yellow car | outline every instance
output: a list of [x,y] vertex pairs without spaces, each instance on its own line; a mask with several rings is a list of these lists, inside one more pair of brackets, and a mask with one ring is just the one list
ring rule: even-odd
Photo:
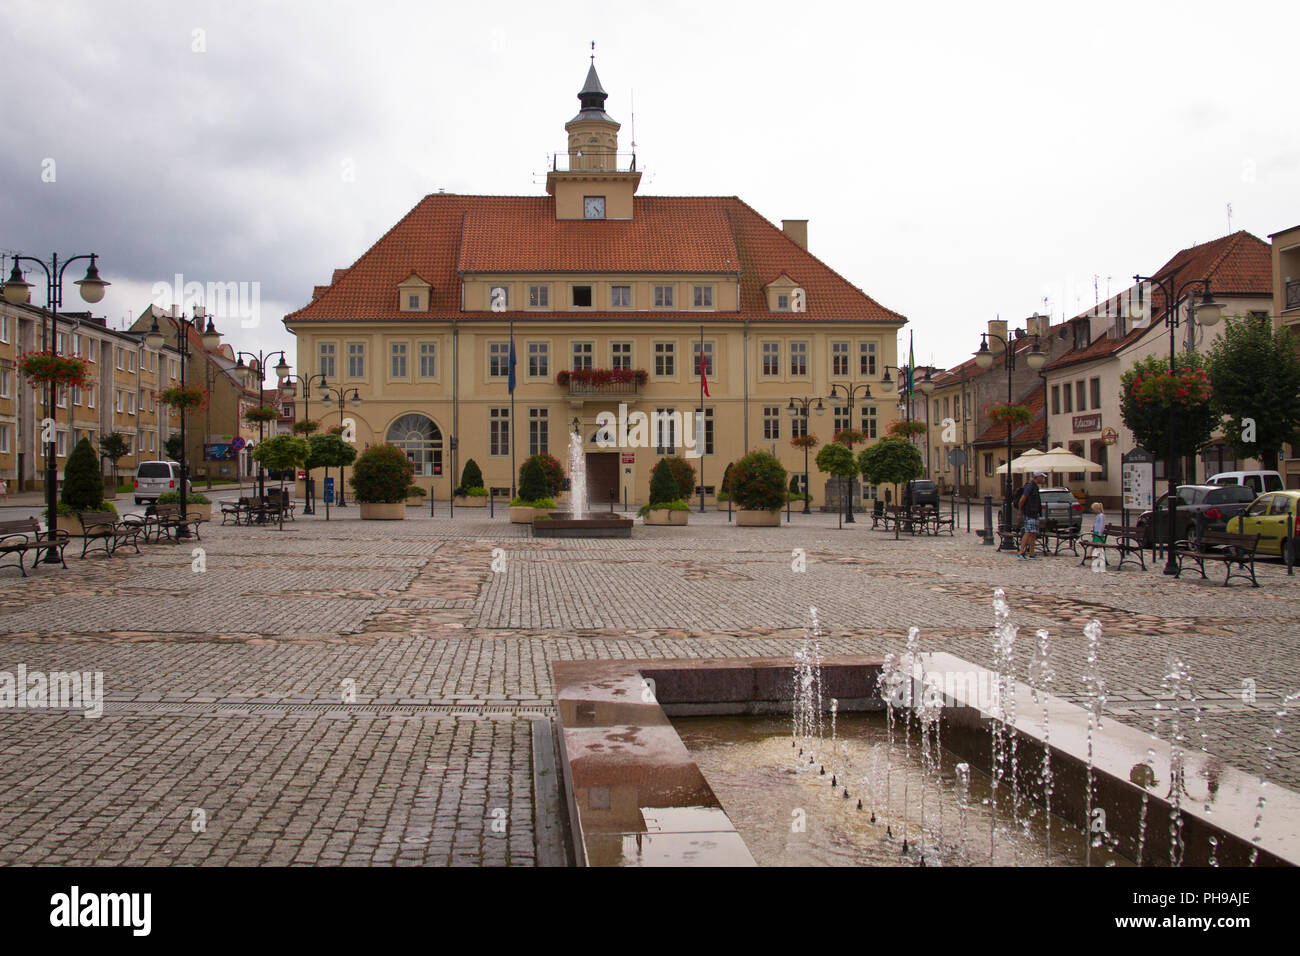
[[1300,489],[1276,492],[1267,492],[1257,497],[1243,514],[1229,519],[1225,530],[1229,533],[1260,534],[1257,554],[1283,556],[1283,548],[1288,535],[1287,518],[1291,516],[1293,536],[1300,521]]

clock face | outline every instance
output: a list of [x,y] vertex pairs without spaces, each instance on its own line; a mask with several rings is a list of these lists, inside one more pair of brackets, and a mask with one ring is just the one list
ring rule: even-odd
[[588,219],[601,219],[605,218],[605,197],[586,197],[584,201],[584,216]]

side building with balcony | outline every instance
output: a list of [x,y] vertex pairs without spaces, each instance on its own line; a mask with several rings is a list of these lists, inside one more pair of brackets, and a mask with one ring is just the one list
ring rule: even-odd
[[[1296,337],[1297,348],[1300,349],[1300,225],[1271,234],[1271,268],[1273,284],[1273,312],[1275,325],[1291,328]],[[1279,465],[1287,488],[1300,488],[1300,442],[1290,442],[1284,446]]]
[[[642,172],[616,152],[619,125],[604,112],[605,95],[593,66],[579,95],[582,110],[567,125],[569,151],[556,157],[542,196],[427,195],[365,254],[314,291],[311,302],[284,319],[296,339],[299,379],[298,416],[331,425],[352,418],[359,447],[386,442],[402,447],[415,464],[418,483],[444,499],[470,457],[480,465],[487,485],[509,492],[518,466],[532,453],[547,451],[565,462],[572,432],[579,434],[591,502],[647,500],[651,468],[663,455],[684,453],[686,418],[703,414],[702,457],[693,460],[705,497],[715,499],[726,465],[755,447],[774,451],[791,473],[803,474],[804,453],[789,440],[808,429],[825,444],[836,429],[854,425],[874,441],[896,415],[893,390],[881,384],[886,366],[896,365],[895,340],[905,318],[879,304],[808,252],[807,221],[787,219],[779,229],[738,198],[638,196]],[[606,447],[596,421],[602,412],[625,421],[634,413],[663,414],[641,447]],[[356,389],[360,405],[323,410],[320,376],[331,388]],[[804,420],[788,414],[791,398],[822,397],[828,413]],[[871,398],[858,389],[853,403],[830,398],[832,385],[871,385]],[[825,479],[814,470],[810,477],[815,502],[825,499]],[[709,391],[702,395],[701,364]]]

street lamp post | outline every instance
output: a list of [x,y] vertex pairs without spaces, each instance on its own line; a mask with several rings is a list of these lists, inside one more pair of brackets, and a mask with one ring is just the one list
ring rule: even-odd
[[[809,397],[796,398],[792,397],[788,406],[787,411],[792,420],[802,420],[803,424],[802,434],[808,436],[809,411],[813,398]],[[805,458],[804,481],[803,485],[804,499],[803,514],[810,514],[810,506],[808,489],[809,483],[809,449],[807,444],[804,445]],[[820,396],[813,410],[817,415],[824,415],[826,409]]]
[[[15,254],[11,274],[3,288],[3,294],[6,301],[16,306],[28,301],[32,285],[23,278],[19,263],[25,261],[39,265],[45,273],[47,281],[47,302],[46,311],[49,317],[49,331],[46,339],[44,325],[42,329],[43,345],[53,353],[57,352],[57,325],[58,311],[62,304],[62,285],[64,272],[71,263],[85,259],[90,259],[85,277],[75,282],[84,301],[91,304],[101,301],[109,283],[100,278],[96,264],[97,254],[84,254],[67,258],[60,264],[58,253],[53,253],[49,265],[39,258]],[[52,428],[45,452],[46,464],[47,536],[52,545],[57,529],[57,460],[56,437]],[[47,383],[45,409],[51,423],[56,412],[56,384],[51,380]],[[53,545],[46,552],[45,563],[59,563],[59,558]],[[73,403],[69,400],[69,440],[75,432]]]
[[[1191,279],[1181,284],[1176,283],[1181,267],[1171,270],[1164,278],[1134,276],[1138,289],[1137,302],[1130,308],[1134,318],[1144,317],[1142,282],[1153,282],[1165,296],[1166,309],[1163,321],[1169,329],[1169,366],[1171,375],[1176,373],[1176,331],[1181,323],[1178,305],[1185,296],[1189,298],[1188,323],[1197,322],[1207,328],[1218,323],[1223,307],[1213,299],[1208,278]],[[1176,416],[1171,414],[1168,425],[1167,458],[1166,465],[1168,489],[1169,513],[1166,543],[1167,550],[1164,574],[1175,575],[1180,572],[1173,550],[1176,537],[1176,515],[1178,504],[1175,470],[1176,448]],[[1196,303],[1192,295],[1198,287],[1203,290],[1200,303]]]
[[[361,402],[357,388],[347,389],[340,386],[331,386],[322,372],[308,377],[304,381],[307,390],[313,382],[324,394],[320,402],[327,408],[337,400],[340,414],[340,428],[343,427],[345,406],[349,401],[355,409]],[[346,507],[344,489],[343,466],[340,467],[339,493],[336,500],[337,507]]]
[[[855,398],[861,389],[861,396],[864,400],[873,399],[869,383],[850,384],[832,384],[830,388],[829,400],[833,402],[838,394],[842,394],[847,403],[848,427],[851,432],[853,428],[853,407]],[[849,489],[846,493],[846,508],[845,523],[855,523],[852,510],[852,496],[853,478],[849,477]],[[850,442],[850,451],[852,446]]]
[[[986,370],[992,367],[995,354],[988,348],[987,337],[993,337],[1003,344],[1007,374],[1007,406],[1013,405],[1013,376],[1016,366],[1016,358],[1014,344],[993,333],[981,333],[981,346],[974,356],[977,366]],[[1010,509],[1012,490],[1011,465],[1012,457],[1012,435],[1014,430],[1009,422],[1005,424],[1007,429],[1006,471],[1003,528],[1010,529],[1012,523]],[[1029,367],[1036,371],[1042,367],[1048,357],[1039,349],[1039,337],[1034,333],[1031,351],[1026,354],[1026,361]]]
[[[186,369],[190,355],[188,330],[192,327],[199,336],[205,349],[212,350],[220,345],[220,335],[215,329],[211,314],[207,314],[202,306],[195,306],[193,319],[187,319],[174,304],[168,317],[176,330],[178,350],[180,354],[180,386],[182,390],[186,387]],[[187,409],[183,403],[180,407],[181,425],[181,453],[180,512],[183,519],[187,512],[188,462],[188,448],[186,438],[186,421]],[[160,328],[155,314],[150,328],[145,337],[146,345],[155,350],[160,349],[166,340]],[[178,538],[189,537],[188,529],[182,521],[176,531]],[[207,326],[200,332],[199,326],[206,313]]]
[[[256,377],[259,408],[263,407],[263,392],[265,361],[278,354],[280,359],[275,368],[278,382],[288,374],[290,368],[284,350],[278,350],[264,353],[260,350],[256,353],[241,351],[236,353],[236,371],[244,378],[245,386]],[[265,471],[259,460],[258,467],[258,496],[260,501],[265,501]],[[263,439],[265,423],[259,417],[258,426],[258,440],[260,445]],[[250,359],[249,365],[245,366],[243,359],[246,354]]]

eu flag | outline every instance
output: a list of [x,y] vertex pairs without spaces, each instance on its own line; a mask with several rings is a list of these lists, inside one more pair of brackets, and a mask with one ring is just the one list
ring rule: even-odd
[[516,384],[516,355],[514,338],[512,334],[510,339],[508,373],[508,390],[510,394],[513,394]]

